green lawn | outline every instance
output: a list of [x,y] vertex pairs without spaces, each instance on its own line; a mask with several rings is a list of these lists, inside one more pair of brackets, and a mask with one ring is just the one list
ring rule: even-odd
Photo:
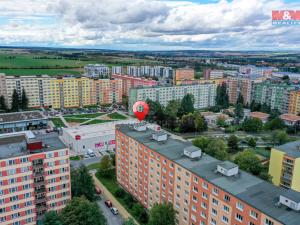
[[100,167],[100,162],[98,163],[96,163],[88,165],[87,168],[89,170],[94,170],[94,169],[98,170]]
[[94,113],[92,114],[82,114],[68,115],[63,117],[68,118],[75,118],[82,119],[80,118],[85,119],[92,119],[102,115],[104,115],[104,113]]
[[116,121],[114,120],[105,120],[95,119],[93,120],[92,120],[86,123],[84,123],[84,125],[88,125],[99,124],[109,122]]
[[0,73],[4,73],[7,75],[23,76],[38,75],[54,75],[52,76],[61,75],[78,75],[82,74],[82,71],[77,69],[0,69]]
[[53,122],[54,126],[58,128],[62,127],[66,127],[65,126],[63,122],[60,118],[51,118],[50,120]]
[[72,156],[71,155],[70,160],[77,161],[81,160],[83,157],[81,154],[80,156],[78,155],[76,156]]
[[67,122],[74,123],[82,123],[88,121],[88,119],[77,118],[69,117],[64,117]]
[[111,113],[106,116],[110,117],[111,119],[122,120],[127,119],[127,117],[118,113],[114,112],[115,113]]

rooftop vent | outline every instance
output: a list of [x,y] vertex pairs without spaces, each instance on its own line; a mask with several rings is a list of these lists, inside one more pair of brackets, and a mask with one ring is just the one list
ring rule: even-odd
[[146,131],[147,127],[146,123],[142,122],[134,124],[133,128],[137,131]]
[[280,194],[279,200],[280,204],[287,206],[287,207],[296,211],[300,211],[300,193],[297,192],[292,190],[289,190],[287,191],[281,195]]
[[153,132],[152,137],[153,139],[159,142],[162,141],[166,141],[168,137],[167,135],[168,134],[162,131],[159,131],[154,133]]
[[235,164],[231,162],[227,161],[222,162],[221,164],[217,165],[217,172],[218,172],[226,176],[228,176],[228,177],[237,175],[239,171],[239,167]]
[[199,158],[201,157],[202,153],[201,149],[198,148],[194,146],[191,146],[184,148],[184,155],[192,159]]

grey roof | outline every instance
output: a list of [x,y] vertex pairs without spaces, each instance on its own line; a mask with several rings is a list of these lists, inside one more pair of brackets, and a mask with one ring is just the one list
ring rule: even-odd
[[281,195],[283,196],[294,201],[298,203],[300,203],[300,197],[298,193],[299,192],[297,192],[293,190],[290,189],[288,190],[284,193]]
[[300,156],[300,141],[293,141],[295,142],[290,142],[283,145],[282,145],[275,147],[274,148],[281,151],[285,152],[288,156],[295,158],[299,158]]
[[0,124],[7,123],[19,122],[24,121],[37,120],[46,119],[41,112],[37,111],[31,111],[29,112],[24,112],[8,113],[4,113],[0,114]]
[[225,161],[221,163],[218,165],[228,170],[232,169],[233,168],[237,167],[237,165],[229,161]]
[[[281,188],[274,185],[248,173],[240,170],[239,176],[228,177],[215,172],[218,164],[219,166],[222,162],[204,153],[200,160],[192,160],[183,154],[184,148],[192,146],[190,142],[186,142],[171,138],[171,137],[163,143],[155,141],[151,139],[152,135],[155,131],[148,129],[143,132],[139,132],[131,128],[127,125],[116,125],[117,129],[139,142],[185,168],[195,174],[236,197],[269,216],[282,223],[288,225],[299,225],[300,217],[300,213],[289,209],[285,205],[278,206],[279,196],[286,193],[286,189]],[[300,198],[300,192],[295,192],[296,199]],[[230,163],[225,162],[226,166]]]
[[[25,155],[29,155],[30,153],[27,149],[27,143],[30,141],[37,140],[41,140],[44,147],[38,152],[45,152],[57,150],[66,148],[66,147],[63,142],[59,139],[57,134],[52,133],[50,134],[38,135],[33,139],[27,140],[27,139],[24,134],[11,135],[3,136],[0,137],[0,159],[12,158],[15,157]],[[34,153],[36,152],[31,152]]]
[[191,152],[195,152],[200,150],[200,149],[194,146],[189,146],[183,149],[186,151]]

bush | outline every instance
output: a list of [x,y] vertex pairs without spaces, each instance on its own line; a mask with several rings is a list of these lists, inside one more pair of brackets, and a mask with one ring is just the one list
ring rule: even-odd
[[118,198],[124,198],[126,194],[126,193],[122,188],[118,188],[115,192],[115,196]]
[[124,201],[126,205],[127,205],[129,209],[132,209],[133,206],[135,201],[131,195],[127,193],[126,193],[124,197]]

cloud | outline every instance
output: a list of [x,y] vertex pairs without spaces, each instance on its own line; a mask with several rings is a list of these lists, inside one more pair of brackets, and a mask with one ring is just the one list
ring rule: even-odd
[[[112,46],[125,49],[137,49],[141,48],[148,49],[183,49],[203,49],[207,48],[218,49],[239,49],[243,50],[260,49],[292,49],[300,46],[297,34],[299,27],[277,27],[271,25],[271,10],[275,9],[300,8],[300,3],[285,3],[281,0],[236,0],[230,1],[222,0],[204,4],[189,1],[139,0],[46,0],[1,0],[0,8],[5,7],[0,13],[0,42],[8,44],[21,43],[35,43],[65,46],[101,47]],[[6,18],[7,22],[1,23],[1,17]],[[28,18],[35,18],[35,20],[31,19],[29,24]],[[42,20],[46,16],[49,20]]]

